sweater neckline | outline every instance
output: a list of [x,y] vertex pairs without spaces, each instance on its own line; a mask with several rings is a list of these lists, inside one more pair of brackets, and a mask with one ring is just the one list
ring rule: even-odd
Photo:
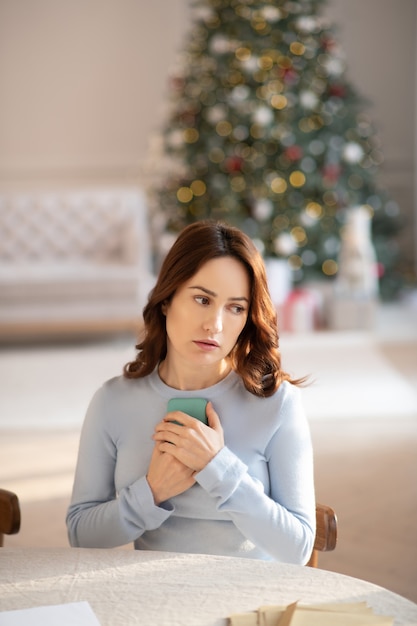
[[230,389],[240,381],[240,377],[232,369],[227,376],[217,383],[211,386],[195,390],[182,390],[171,387],[161,380],[157,367],[149,376],[150,385],[157,393],[168,399],[175,397],[208,397],[212,398]]

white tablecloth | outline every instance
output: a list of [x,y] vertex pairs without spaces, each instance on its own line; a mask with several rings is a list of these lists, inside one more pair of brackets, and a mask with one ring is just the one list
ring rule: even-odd
[[365,601],[378,613],[395,617],[395,626],[417,626],[417,605],[410,601],[383,588],[361,580],[323,570],[284,564],[218,556],[122,550],[103,550],[64,548],[14,548],[2,547],[0,551],[0,611],[74,602],[88,601],[103,626],[224,626],[230,614],[255,610],[262,605],[278,604],[287,605],[295,601],[310,603]]

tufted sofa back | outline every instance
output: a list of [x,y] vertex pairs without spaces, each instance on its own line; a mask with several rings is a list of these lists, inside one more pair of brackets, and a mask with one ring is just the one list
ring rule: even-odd
[[57,263],[85,260],[95,263],[132,264],[137,263],[139,254],[148,253],[146,223],[141,198],[137,192],[121,190],[87,190],[79,191],[0,195],[0,263]]

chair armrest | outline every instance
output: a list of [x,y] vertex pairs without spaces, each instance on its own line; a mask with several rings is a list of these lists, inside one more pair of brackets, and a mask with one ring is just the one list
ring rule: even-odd
[[4,489],[0,489],[0,546],[3,546],[3,535],[6,534],[10,535],[18,533],[20,529],[21,519],[20,504],[17,495],[10,491]]
[[314,545],[314,549],[320,551],[331,551],[335,549],[337,541],[337,518],[333,509],[329,506],[317,503],[316,506],[316,536]]

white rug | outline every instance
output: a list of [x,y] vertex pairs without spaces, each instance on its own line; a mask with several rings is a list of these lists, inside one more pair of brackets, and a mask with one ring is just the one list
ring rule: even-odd
[[[281,348],[284,368],[296,376],[310,374],[313,384],[302,391],[306,411],[309,419],[364,418],[394,418],[417,417],[417,391],[390,363],[379,350],[375,338],[366,333],[314,333],[305,335],[286,335],[281,338]],[[118,339],[105,342],[55,347],[4,349],[0,354],[0,428],[51,429],[80,428],[88,403],[94,392],[106,379],[120,374],[125,363],[134,357],[134,348],[130,341]]]
[[281,340],[282,361],[283,367],[297,377],[309,374],[313,383],[302,390],[305,408],[310,419],[357,418],[395,418],[417,417],[417,391],[388,360],[380,350],[376,338],[369,333],[328,333],[324,332],[301,336],[284,336]]
[[2,390],[0,396],[0,428],[76,428],[81,425],[88,404],[95,390],[106,380],[121,373],[124,364],[134,357],[134,346],[122,340],[99,343],[90,343],[70,345],[58,347],[20,348],[4,350],[0,353],[0,378]]

